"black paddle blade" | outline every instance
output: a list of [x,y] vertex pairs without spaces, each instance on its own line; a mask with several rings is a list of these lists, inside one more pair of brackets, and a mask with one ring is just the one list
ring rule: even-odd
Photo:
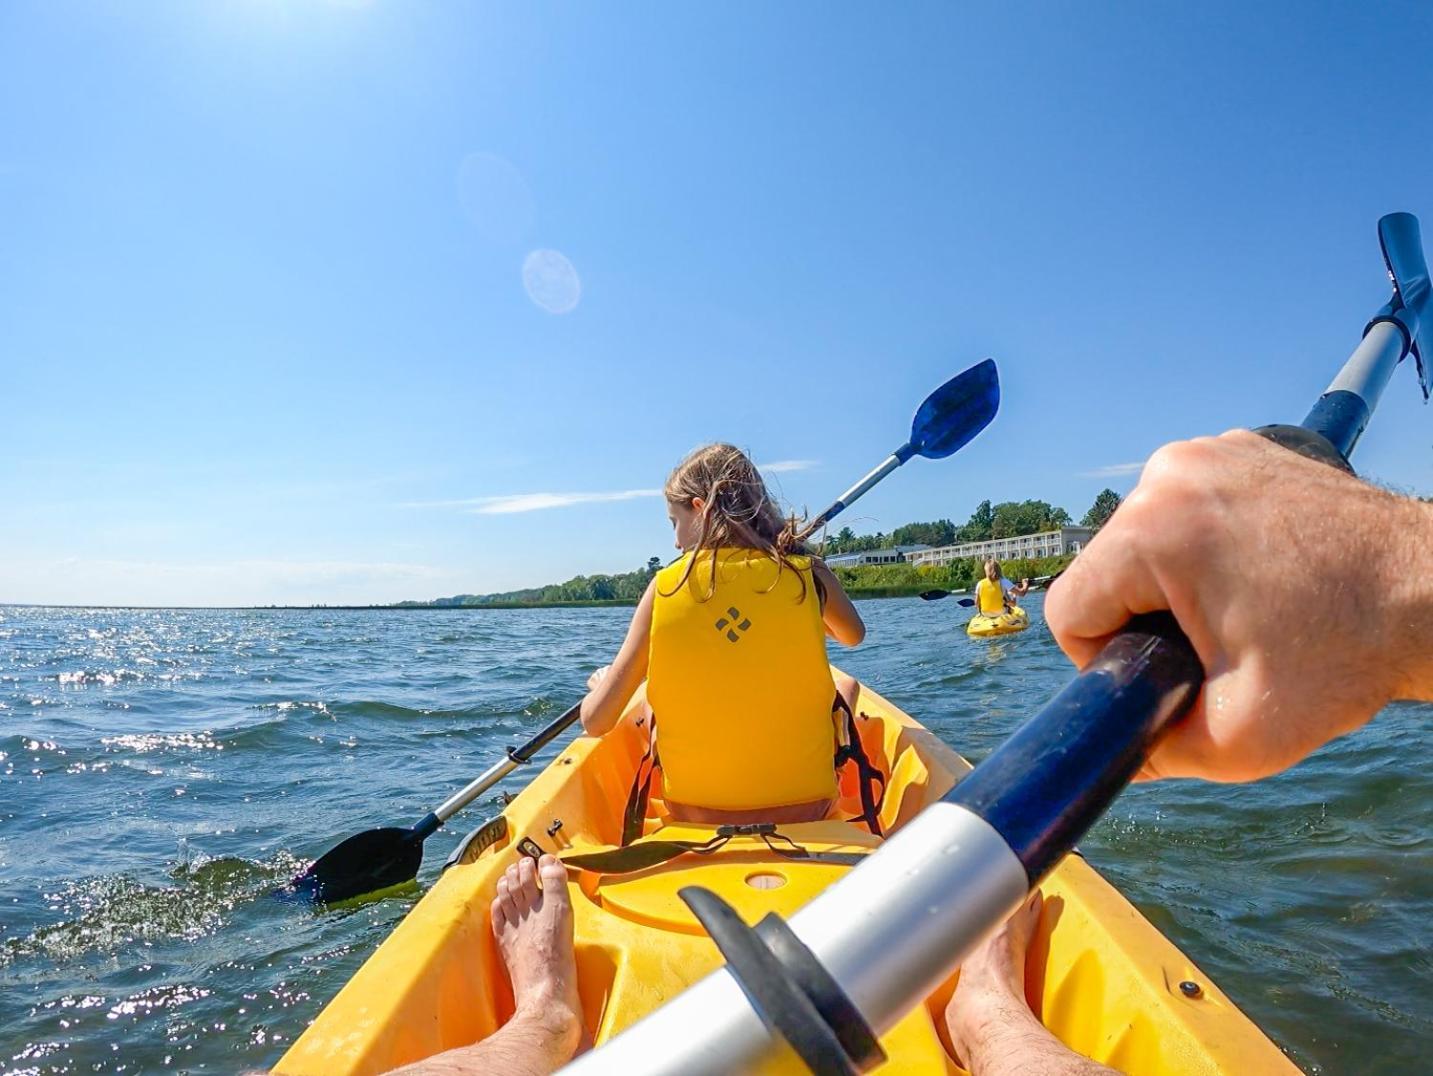
[[947,382],[926,399],[915,414],[908,448],[911,454],[935,460],[948,457],[968,443],[992,421],[999,407],[1000,395],[997,367],[993,359],[986,359]]
[[918,595],[922,600],[931,601],[942,599],[949,596],[951,592],[940,589],[935,589],[922,592]]
[[413,880],[422,862],[423,845],[412,829],[389,827],[366,831],[347,838],[292,880],[289,889],[318,903],[338,902]]

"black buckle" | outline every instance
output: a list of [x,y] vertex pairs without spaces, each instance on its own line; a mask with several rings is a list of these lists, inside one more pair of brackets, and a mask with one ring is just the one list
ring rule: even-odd
[[716,836],[728,838],[739,836],[764,836],[776,834],[777,827],[775,823],[754,823],[748,824],[721,825],[716,828]]
[[542,855],[546,854],[539,844],[530,838],[525,836],[517,842],[516,847],[517,852],[522,856],[527,856],[535,861],[539,860]]

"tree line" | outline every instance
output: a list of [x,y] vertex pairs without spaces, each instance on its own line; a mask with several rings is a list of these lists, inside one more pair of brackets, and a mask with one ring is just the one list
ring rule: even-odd
[[[937,546],[1025,535],[1072,524],[1067,511],[1040,500],[994,503],[984,499],[964,525],[957,526],[949,519],[905,524],[888,533],[857,535],[847,526],[816,547],[823,556],[917,544]],[[643,567],[627,573],[580,575],[561,583],[492,594],[467,594],[427,601],[399,602],[402,607],[511,606],[566,604],[636,604],[663,563],[660,557],[652,556]],[[912,593],[921,588],[965,589],[973,584],[978,566],[971,560],[948,565],[917,568],[909,564],[835,568],[844,587],[857,596],[876,596]],[[1010,562],[1004,572],[1010,579],[1052,574],[1069,561],[1069,557]],[[1096,528],[1102,526],[1120,504],[1119,495],[1108,489],[1101,491],[1080,524]]]
[[[820,551],[826,556],[906,545],[942,546],[1026,535],[1072,525],[1071,516],[1066,510],[1041,500],[993,503],[988,499],[980,502],[966,523],[958,527],[951,519],[905,524],[889,533],[879,532],[867,535],[856,535],[849,526],[827,537]],[[1109,488],[1101,491],[1081,521],[1081,525],[1098,529],[1107,521],[1121,502],[1119,495]]]

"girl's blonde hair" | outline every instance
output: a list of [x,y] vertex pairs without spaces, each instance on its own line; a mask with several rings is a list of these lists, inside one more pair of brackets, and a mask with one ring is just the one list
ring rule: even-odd
[[986,560],[984,564],[984,570],[987,578],[993,581],[997,581],[1002,577],[1000,563],[996,560],[992,558]]
[[[796,516],[783,517],[751,458],[730,443],[713,443],[694,450],[669,474],[663,493],[670,504],[690,507],[696,498],[703,502],[693,553],[726,547],[753,548],[768,553],[778,564],[778,582],[782,569],[795,568],[790,557],[807,553],[806,541],[809,531],[803,531]],[[712,556],[710,581],[703,601],[715,594],[718,558]],[[672,594],[687,583],[697,560],[690,556],[682,577]],[[805,579],[798,573],[802,588],[801,601],[806,595]]]

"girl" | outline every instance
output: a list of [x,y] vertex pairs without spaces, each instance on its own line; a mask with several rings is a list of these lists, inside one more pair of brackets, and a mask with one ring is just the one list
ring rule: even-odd
[[991,616],[1010,611],[1029,590],[1029,579],[1023,579],[1018,587],[1003,577],[999,563],[993,559],[989,559],[984,562],[984,578],[977,583],[976,594],[979,614]]
[[[780,515],[751,459],[730,444],[712,444],[692,452],[669,476],[664,491],[676,546],[684,555],[656,575],[638,605],[624,642],[613,664],[593,674],[581,711],[582,726],[593,736],[612,730],[644,681],[658,737],[666,803],[674,820],[710,824],[813,821],[825,818],[835,798],[836,691],[825,652],[826,634],[845,645],[859,645],[866,632],[861,617],[829,568],[805,552],[805,534]],[[858,684],[842,676],[840,697],[853,713]]]

